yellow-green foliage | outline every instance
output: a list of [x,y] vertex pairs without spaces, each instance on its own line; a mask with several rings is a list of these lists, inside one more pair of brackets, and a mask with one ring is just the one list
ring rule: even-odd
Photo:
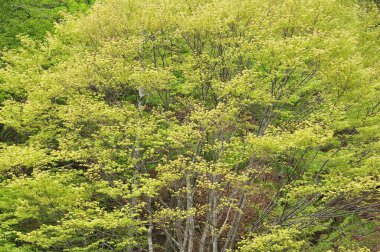
[[[376,221],[379,217],[380,135],[379,97],[380,75],[379,12],[374,4],[345,0],[149,0],[106,0],[95,3],[86,15],[66,18],[65,22],[57,25],[55,35],[48,35],[43,42],[23,37],[21,47],[4,53],[5,66],[0,71],[0,88],[8,93],[0,107],[0,246],[11,251],[151,251],[313,251],[375,249]],[[340,229],[349,239],[338,241]],[[358,232],[354,229],[362,224],[366,226]]]
[[277,227],[271,227],[271,233],[265,234],[260,235],[253,238],[247,239],[239,243],[239,251],[245,252],[254,251],[262,252],[267,251],[275,252],[276,251],[287,251],[292,252],[297,251],[301,251],[304,249],[305,241],[301,240],[296,236],[299,236],[301,232],[295,228],[286,229],[282,229]]

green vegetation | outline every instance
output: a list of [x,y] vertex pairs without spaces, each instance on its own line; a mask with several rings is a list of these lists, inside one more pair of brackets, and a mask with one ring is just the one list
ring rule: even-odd
[[[54,34],[41,39],[52,26],[32,21],[20,27],[20,32],[27,30],[31,37],[21,37],[21,45],[5,42],[15,49],[3,52],[4,67],[0,71],[0,88],[3,92],[0,114],[0,251],[249,251],[376,251],[380,249],[380,74],[380,13],[375,3],[350,0],[188,0],[103,0],[95,3],[87,14],[67,18],[57,24]],[[82,6],[81,2],[63,1],[61,6]]]
[[0,0],[0,51],[4,48],[13,48],[20,45],[20,41],[16,36],[20,34],[28,35],[36,39],[43,39],[47,31],[51,32],[53,29],[54,22],[60,22],[63,17],[63,13],[73,13],[77,11],[85,11],[94,0],[62,0],[58,1],[50,0],[11,0],[13,1],[5,0]]

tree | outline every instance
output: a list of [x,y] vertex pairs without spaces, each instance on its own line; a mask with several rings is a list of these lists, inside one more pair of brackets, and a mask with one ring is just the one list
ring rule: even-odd
[[[3,199],[0,210],[2,246],[39,250],[130,251],[225,251],[230,250],[253,251],[289,251],[343,249],[349,250],[375,248],[375,237],[367,234],[375,230],[379,203],[379,75],[378,45],[379,29],[379,10],[373,5],[361,6],[352,1],[255,1],[251,0],[179,1],[131,1],[109,0],[95,4],[87,15],[69,19],[57,26],[56,33],[41,43],[24,37],[23,46],[4,55],[6,66],[2,71],[3,88],[13,92],[4,102],[0,114],[0,121],[13,135],[2,139],[0,153]],[[337,230],[342,230],[354,240],[337,241]],[[354,227],[364,223],[368,228],[356,233]]]
[[28,35],[36,39],[43,40],[47,32],[52,32],[54,24],[55,23],[62,21],[64,12],[68,12],[73,13],[79,10],[83,11],[87,9],[89,5],[94,2],[91,0],[75,0],[53,1],[46,0],[42,1],[20,0],[13,1],[1,0],[0,3],[0,52],[5,48],[14,48],[20,45],[20,41],[17,37],[18,34]]

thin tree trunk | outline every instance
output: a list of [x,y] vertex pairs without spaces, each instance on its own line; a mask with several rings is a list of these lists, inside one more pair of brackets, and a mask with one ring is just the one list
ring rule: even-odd
[[147,207],[148,207],[149,219],[149,223],[147,235],[148,243],[148,251],[150,252],[154,252],[153,243],[153,237],[152,239],[153,231],[153,216],[151,204],[151,198],[148,198]]
[[[213,187],[210,194],[211,206],[211,211],[212,235],[212,251],[214,252],[218,252],[218,239],[217,224],[218,220],[217,201],[217,197],[216,192],[214,188]],[[212,183],[213,185],[216,181],[216,175],[212,175]]]
[[204,252],[206,247],[206,242],[209,230],[209,224],[210,214],[210,210],[207,214],[204,225],[203,231],[200,242],[199,247],[199,252]]
[[[148,250],[150,252],[154,252],[153,241],[153,221],[152,204],[151,199],[148,195],[147,204],[147,206],[149,222],[147,234]],[[139,87],[138,92],[138,109],[140,113],[143,105],[142,102],[142,98],[143,98],[145,94],[144,89],[143,87]],[[140,149],[140,143],[138,135],[136,135],[136,144],[137,146],[135,152],[135,158],[138,159],[140,158],[139,147]],[[141,167],[138,166],[140,165],[137,165],[137,169],[141,171]],[[137,160],[137,164],[140,162],[138,161]],[[143,171],[146,172],[146,171],[147,170]]]
[[[188,226],[188,252],[192,252],[193,250],[194,234],[195,228],[194,219],[194,215],[193,217],[192,215],[187,218]],[[187,174],[186,178],[187,192],[187,211],[192,210],[193,204],[193,192],[192,185],[191,181],[190,174]]]
[[[225,248],[232,249],[233,249],[237,235],[241,221],[243,214],[241,211],[238,211],[235,215],[233,220],[231,228],[227,236],[227,240],[225,245],[222,251],[224,251],[227,249]],[[246,203],[246,198],[247,200],[246,194],[243,194],[243,195],[239,203],[239,209],[243,209]]]

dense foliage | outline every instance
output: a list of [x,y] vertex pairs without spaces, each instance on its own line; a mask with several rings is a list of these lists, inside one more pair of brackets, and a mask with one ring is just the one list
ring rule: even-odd
[[26,35],[36,39],[43,40],[47,32],[53,32],[54,23],[61,22],[65,14],[69,13],[73,14],[79,11],[83,12],[85,10],[93,3],[93,0],[62,0],[58,1],[52,0],[0,0],[0,52],[6,48],[14,48],[20,46],[20,42],[19,35]]
[[55,33],[41,42],[22,36],[22,46],[4,53],[5,66],[0,73],[1,89],[7,93],[0,111],[0,251],[320,251],[379,251],[380,225],[380,75],[380,15],[375,3],[348,0],[150,0],[106,0],[97,2],[86,15],[67,19],[57,26]]

